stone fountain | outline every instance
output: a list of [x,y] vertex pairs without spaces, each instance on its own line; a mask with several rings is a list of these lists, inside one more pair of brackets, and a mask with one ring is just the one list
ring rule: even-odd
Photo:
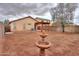
[[[41,40],[37,42],[36,41],[36,45],[40,50],[39,56],[40,55],[41,56],[45,56],[46,55],[45,50],[49,48],[51,45],[52,44],[44,39],[48,36],[48,35],[45,30],[42,29],[40,33],[39,31],[39,34],[42,39],[43,40]],[[42,28],[43,28],[43,27],[42,26]]]

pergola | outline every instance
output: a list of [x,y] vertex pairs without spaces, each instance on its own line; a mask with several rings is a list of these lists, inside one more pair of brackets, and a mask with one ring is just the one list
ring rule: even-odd
[[[40,25],[40,29],[41,31],[44,30],[49,30],[49,26],[50,22],[46,22],[42,21],[40,22],[36,22],[35,24],[35,28],[37,31],[37,26]],[[46,29],[46,27],[47,27],[47,28]]]

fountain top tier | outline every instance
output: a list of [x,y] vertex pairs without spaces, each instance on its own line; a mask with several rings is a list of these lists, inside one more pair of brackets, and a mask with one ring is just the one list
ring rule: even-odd
[[42,32],[39,32],[40,37],[44,38],[48,36],[48,35],[45,30],[42,30]]

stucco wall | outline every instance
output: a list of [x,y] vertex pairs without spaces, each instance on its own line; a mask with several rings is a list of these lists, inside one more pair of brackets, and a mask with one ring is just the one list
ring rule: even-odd
[[66,25],[65,28],[65,32],[75,32],[75,26],[73,25]]
[[75,26],[75,32],[79,32],[79,26]]
[[[64,30],[65,28],[65,32],[79,32],[79,26],[77,25],[65,25]],[[52,26],[52,31],[61,32],[62,31],[62,27],[60,26]]]

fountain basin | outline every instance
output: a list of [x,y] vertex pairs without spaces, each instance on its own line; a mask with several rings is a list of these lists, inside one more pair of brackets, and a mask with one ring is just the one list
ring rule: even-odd
[[37,43],[36,41],[36,46],[42,49],[46,49],[50,47],[51,45],[51,43],[46,41],[45,42],[39,41]]
[[40,37],[44,38],[48,36],[48,34],[40,34]]

